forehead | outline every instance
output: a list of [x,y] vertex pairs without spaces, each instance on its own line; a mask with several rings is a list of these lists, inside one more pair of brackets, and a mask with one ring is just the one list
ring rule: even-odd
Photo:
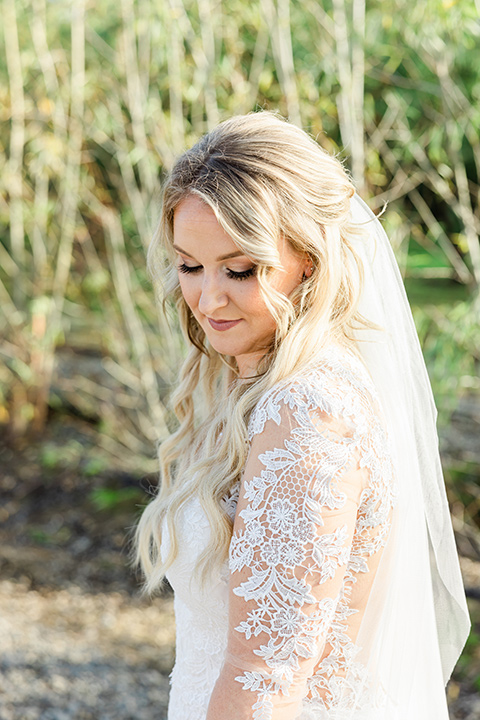
[[189,252],[192,248],[211,249],[224,254],[238,252],[239,248],[218,222],[214,212],[206,203],[194,196],[189,196],[180,202],[174,212],[173,234],[175,244]]
[[187,196],[177,205],[174,211],[174,227],[179,225],[190,224],[219,224],[212,209],[204,202],[199,198],[195,196]]
[[[202,252],[219,256],[234,253],[239,251],[246,256],[258,258],[257,260],[273,267],[281,268],[289,270],[290,263],[298,261],[299,255],[285,238],[280,237],[277,247],[265,244],[261,247],[257,238],[257,246],[253,246],[250,251],[237,245],[219,223],[212,208],[195,195],[189,195],[180,202],[174,210],[173,235],[174,243],[189,254],[193,254]],[[261,250],[260,260],[257,253]]]

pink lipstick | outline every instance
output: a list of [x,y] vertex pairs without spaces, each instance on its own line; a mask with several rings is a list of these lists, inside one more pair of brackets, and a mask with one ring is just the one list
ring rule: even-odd
[[225,331],[235,326],[242,321],[240,319],[236,320],[214,320],[210,318],[207,318],[212,328],[218,331]]

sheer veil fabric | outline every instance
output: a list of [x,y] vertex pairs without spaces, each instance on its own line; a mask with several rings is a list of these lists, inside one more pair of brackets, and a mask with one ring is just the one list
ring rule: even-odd
[[[366,229],[366,239],[357,240],[355,247],[363,262],[365,275],[359,310],[364,317],[380,326],[384,331],[358,329],[355,340],[379,395],[388,429],[396,472],[397,498],[390,536],[377,573],[357,640],[361,655],[358,659],[366,665],[382,710],[379,718],[393,720],[423,720],[427,718],[447,718],[444,685],[448,680],[468,635],[470,624],[441,468],[436,427],[436,410],[430,384],[402,279],[390,244],[382,225],[360,198],[355,195],[351,202],[352,221]],[[359,720],[362,715],[352,711],[351,720]]]

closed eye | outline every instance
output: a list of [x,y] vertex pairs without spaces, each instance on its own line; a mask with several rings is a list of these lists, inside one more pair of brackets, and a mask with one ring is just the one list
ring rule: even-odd
[[[234,271],[227,268],[226,270],[226,274],[228,278],[236,280],[243,280],[252,277],[256,272],[256,266],[252,266],[252,267],[246,270],[242,271]],[[194,266],[189,266],[184,263],[178,264],[178,271],[187,274],[193,274],[198,272],[202,269],[202,265]]]
[[252,267],[246,270],[242,271],[233,271],[227,268],[226,271],[227,277],[232,279],[243,280],[253,276],[256,271],[256,266],[252,266]]
[[196,266],[188,266],[184,263],[180,263],[182,264],[178,265],[178,270],[183,273],[195,273],[202,269],[202,265]]

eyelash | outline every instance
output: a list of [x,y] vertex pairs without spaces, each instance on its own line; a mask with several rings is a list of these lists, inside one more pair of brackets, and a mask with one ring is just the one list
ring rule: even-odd
[[[242,280],[247,279],[251,277],[255,274],[256,270],[256,266],[252,266],[252,267],[244,271],[236,272],[231,270],[227,268],[226,273],[228,278],[236,280]],[[178,270],[183,273],[189,274],[193,274],[201,270],[202,266],[196,266],[192,267],[188,266],[184,263],[182,263],[178,266]]]

